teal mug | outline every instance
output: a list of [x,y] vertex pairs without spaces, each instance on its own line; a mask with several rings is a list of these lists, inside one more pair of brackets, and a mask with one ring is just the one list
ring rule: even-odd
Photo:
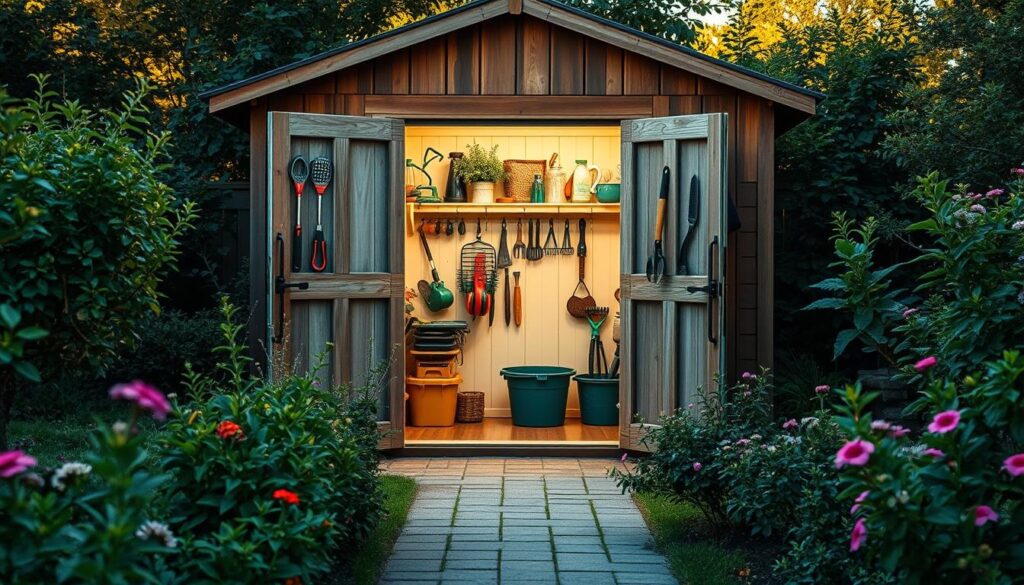
[[620,183],[600,183],[597,184],[595,193],[597,201],[601,203],[619,203],[620,199]]

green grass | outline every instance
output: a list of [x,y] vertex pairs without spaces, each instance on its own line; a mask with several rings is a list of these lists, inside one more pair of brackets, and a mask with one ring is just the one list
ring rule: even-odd
[[31,421],[17,420],[11,422],[9,429],[9,441],[11,446],[22,450],[38,459],[40,465],[48,467],[58,466],[64,461],[81,460],[89,445],[88,437],[96,425],[91,420],[70,418],[56,421],[35,420]]
[[737,571],[748,566],[742,552],[723,546],[707,535],[707,522],[697,509],[689,505],[672,501],[663,496],[646,494],[635,494],[634,498],[654,536],[657,549],[666,556],[673,574],[684,585],[713,585],[738,583]]
[[401,476],[383,475],[381,479],[381,487],[385,495],[385,517],[369,536],[359,550],[355,552],[350,563],[343,567],[340,576],[333,584],[338,585],[376,585],[384,565],[405,522],[415,494],[416,485],[413,479]]

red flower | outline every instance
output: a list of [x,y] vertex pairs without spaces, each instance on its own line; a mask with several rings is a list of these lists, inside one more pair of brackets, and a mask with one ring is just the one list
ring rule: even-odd
[[273,494],[274,499],[283,501],[287,504],[292,505],[297,505],[300,501],[298,494],[285,489],[278,489]]
[[286,579],[284,583],[286,585],[302,585],[302,581],[300,577],[292,577],[287,579]]
[[234,422],[229,420],[224,420],[217,427],[216,432],[220,438],[226,440],[234,437],[239,440],[245,439],[245,437],[240,426]]

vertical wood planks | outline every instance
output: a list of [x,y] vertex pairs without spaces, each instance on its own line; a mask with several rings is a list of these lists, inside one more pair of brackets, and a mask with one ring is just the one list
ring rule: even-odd
[[500,18],[481,24],[480,52],[481,82],[481,94],[490,95],[514,95],[516,91],[516,21],[511,18]]
[[531,18],[524,18],[521,22],[518,32],[517,49],[518,56],[517,63],[517,93],[524,95],[545,95],[549,93],[550,83],[550,44],[549,25],[545,22]]
[[374,93],[387,95],[394,94],[409,94],[409,51],[405,49],[379,59],[374,64]]
[[625,52],[624,57],[623,94],[628,95],[655,95],[659,93],[660,69],[658,63],[644,56],[631,52]]
[[446,93],[447,53],[447,41],[444,37],[428,40],[410,49],[411,58],[410,71],[410,93],[415,94],[437,95]]
[[448,94],[461,95],[480,94],[480,54],[479,50],[480,42],[480,28],[475,26],[452,33],[448,37],[447,63],[448,79],[447,87]]
[[584,91],[584,37],[577,33],[556,26],[551,31],[550,41],[551,57],[551,70],[550,93],[554,95],[582,95]]

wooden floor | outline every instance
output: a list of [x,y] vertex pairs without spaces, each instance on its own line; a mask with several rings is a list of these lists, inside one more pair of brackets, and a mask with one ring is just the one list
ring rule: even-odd
[[425,442],[473,442],[496,443],[514,442],[557,443],[569,442],[578,443],[601,443],[618,444],[618,426],[601,426],[583,425],[578,418],[567,418],[564,426],[544,428],[520,427],[513,425],[511,418],[486,418],[480,423],[458,423],[451,427],[417,427],[407,426],[405,430],[406,443]]

